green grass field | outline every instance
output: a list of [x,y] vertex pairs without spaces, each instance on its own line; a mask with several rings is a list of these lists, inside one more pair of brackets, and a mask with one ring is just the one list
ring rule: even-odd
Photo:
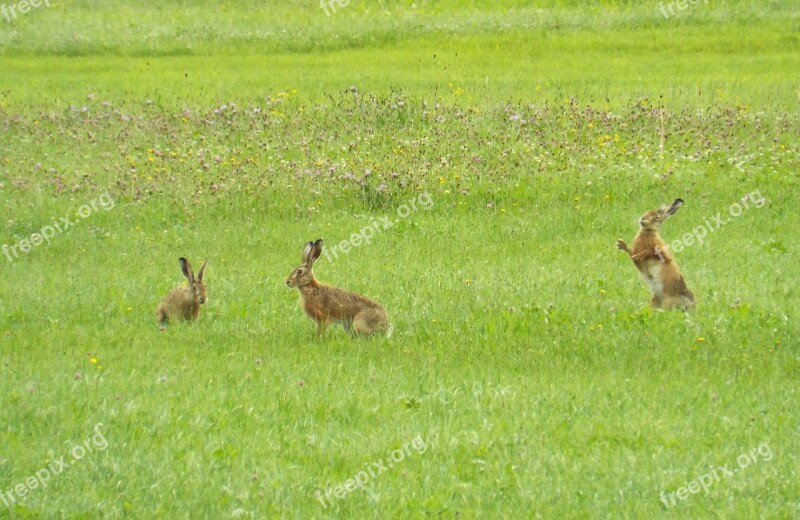
[[[800,515],[800,441],[797,298],[800,137],[800,10],[792,2],[699,2],[666,18],[657,3],[502,2],[472,1],[351,2],[328,15],[317,2],[54,1],[40,5],[7,17],[0,5],[0,342],[0,519],[59,518],[793,518]],[[327,251],[313,269],[321,281],[368,295],[385,305],[394,326],[392,338],[353,339],[336,325],[320,340],[285,281],[307,241],[324,238]],[[678,197],[686,204],[662,229],[700,305],[692,313],[651,311],[648,291],[616,239],[633,240],[641,214]],[[154,310],[167,291],[184,282],[177,261],[183,255],[197,266],[207,257],[208,300],[197,323],[175,323],[160,333]]]

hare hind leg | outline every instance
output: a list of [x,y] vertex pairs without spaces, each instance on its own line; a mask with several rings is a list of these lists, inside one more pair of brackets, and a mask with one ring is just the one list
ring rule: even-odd
[[695,308],[696,304],[693,296],[691,293],[687,295],[680,295],[671,297],[666,299],[665,304],[665,308],[670,309],[678,308],[687,311]]
[[662,300],[661,298],[656,296],[657,295],[653,295],[650,300],[649,302],[649,306],[653,309],[661,309],[663,308],[662,304]]
[[682,277],[676,281],[669,292],[665,296],[664,304],[667,309],[679,308],[683,310],[689,310],[695,307],[695,300],[694,295],[688,287]]
[[353,318],[352,325],[353,332],[357,335],[364,335],[368,336],[380,332],[387,332],[389,325],[385,313],[374,311],[362,311]]

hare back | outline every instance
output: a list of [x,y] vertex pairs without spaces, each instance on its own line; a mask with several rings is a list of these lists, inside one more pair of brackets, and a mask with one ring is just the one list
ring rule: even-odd
[[200,304],[192,289],[188,286],[181,286],[174,289],[164,298],[159,306],[159,315],[165,315],[171,319],[196,319],[199,314],[200,308]]
[[694,302],[694,295],[688,287],[687,283],[675,264],[671,264],[670,268],[664,273],[662,273],[662,277],[664,285],[664,293],[667,298],[678,297],[686,299],[689,302]]
[[301,289],[304,310],[311,317],[333,321],[350,321],[359,313],[366,310],[374,310],[385,314],[383,307],[378,303],[368,298],[355,293],[324,285],[316,287],[306,286]]

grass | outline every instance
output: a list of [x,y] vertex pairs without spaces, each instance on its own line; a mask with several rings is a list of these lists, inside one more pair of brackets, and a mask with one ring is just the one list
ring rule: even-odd
[[[315,3],[256,10],[252,4],[112,3],[96,11],[85,2],[64,2],[0,24],[0,189],[5,217],[0,242],[18,249],[0,256],[0,338],[0,488],[1,518],[72,518],[565,517],[792,517],[798,513],[797,354],[795,240],[798,146],[795,11],[784,5],[713,2],[664,21],[656,6],[592,6],[416,2],[416,7],[354,3],[328,18]],[[337,326],[320,341],[284,281],[307,241],[322,237],[329,249],[375,221],[393,222],[367,243],[315,265],[319,280],[369,295],[384,304],[396,328],[391,339],[352,340]],[[613,247],[617,238],[633,239],[640,214],[679,196],[687,203],[662,229],[670,245],[719,216],[726,223],[675,255],[700,303],[694,313],[650,311],[647,291],[626,255]],[[197,324],[175,324],[160,334],[154,313],[161,296],[181,281],[180,255],[197,264],[207,256],[208,301]],[[667,508],[661,499],[722,465],[740,471]],[[418,439],[416,445],[360,489],[344,493],[348,481]],[[62,217],[75,223],[26,253],[17,245]],[[34,490],[23,483],[60,457],[72,465]],[[99,433],[108,441],[78,460],[70,451]],[[765,198],[734,217],[729,208],[753,191]],[[754,452],[746,468],[736,457]]]
[[[354,85],[376,94],[399,88],[412,95],[446,94],[459,90],[470,103],[483,104],[498,100],[564,99],[575,96],[619,107],[625,99],[658,96],[671,106],[688,108],[717,104],[722,96],[726,104],[797,108],[798,94],[793,73],[798,67],[797,11],[791,5],[717,1],[698,5],[666,20],[656,4],[634,6],[610,2],[579,8],[575,2],[545,2],[533,7],[526,2],[504,2],[502,8],[487,2],[353,2],[328,17],[316,2],[285,2],[273,4],[246,1],[194,3],[167,1],[139,5],[126,1],[113,1],[98,9],[92,2],[66,2],[40,8],[0,26],[0,90],[14,106],[82,104],[88,94],[109,95],[116,101],[150,99],[175,109],[232,101],[260,102],[277,92],[294,89],[313,102]],[[356,67],[357,73],[341,74]]]

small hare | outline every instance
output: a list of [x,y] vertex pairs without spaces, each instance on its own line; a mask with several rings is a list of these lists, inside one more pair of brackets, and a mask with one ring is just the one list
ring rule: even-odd
[[318,282],[312,271],[313,264],[319,257],[322,251],[323,242],[321,238],[314,242],[307,242],[302,255],[302,264],[291,271],[285,283],[290,288],[296,287],[300,293],[303,310],[317,325],[317,337],[322,336],[330,322],[339,322],[347,332],[353,335],[369,336],[379,332],[391,336],[391,328],[387,314],[380,304],[366,297]]
[[199,315],[201,305],[206,302],[206,287],[202,280],[208,260],[203,263],[196,278],[190,264],[185,258],[181,257],[179,261],[182,272],[188,281],[188,285],[176,287],[167,294],[158,306],[156,313],[162,331],[165,330],[166,322],[172,320],[196,320]]
[[617,247],[628,254],[653,294],[649,305],[656,309],[667,309],[680,308],[687,311],[695,306],[695,297],[687,285],[667,245],[659,235],[659,229],[664,220],[675,213],[682,206],[683,202],[679,197],[670,206],[646,212],[640,219],[640,229],[635,238],[630,249],[622,238],[617,241]]

